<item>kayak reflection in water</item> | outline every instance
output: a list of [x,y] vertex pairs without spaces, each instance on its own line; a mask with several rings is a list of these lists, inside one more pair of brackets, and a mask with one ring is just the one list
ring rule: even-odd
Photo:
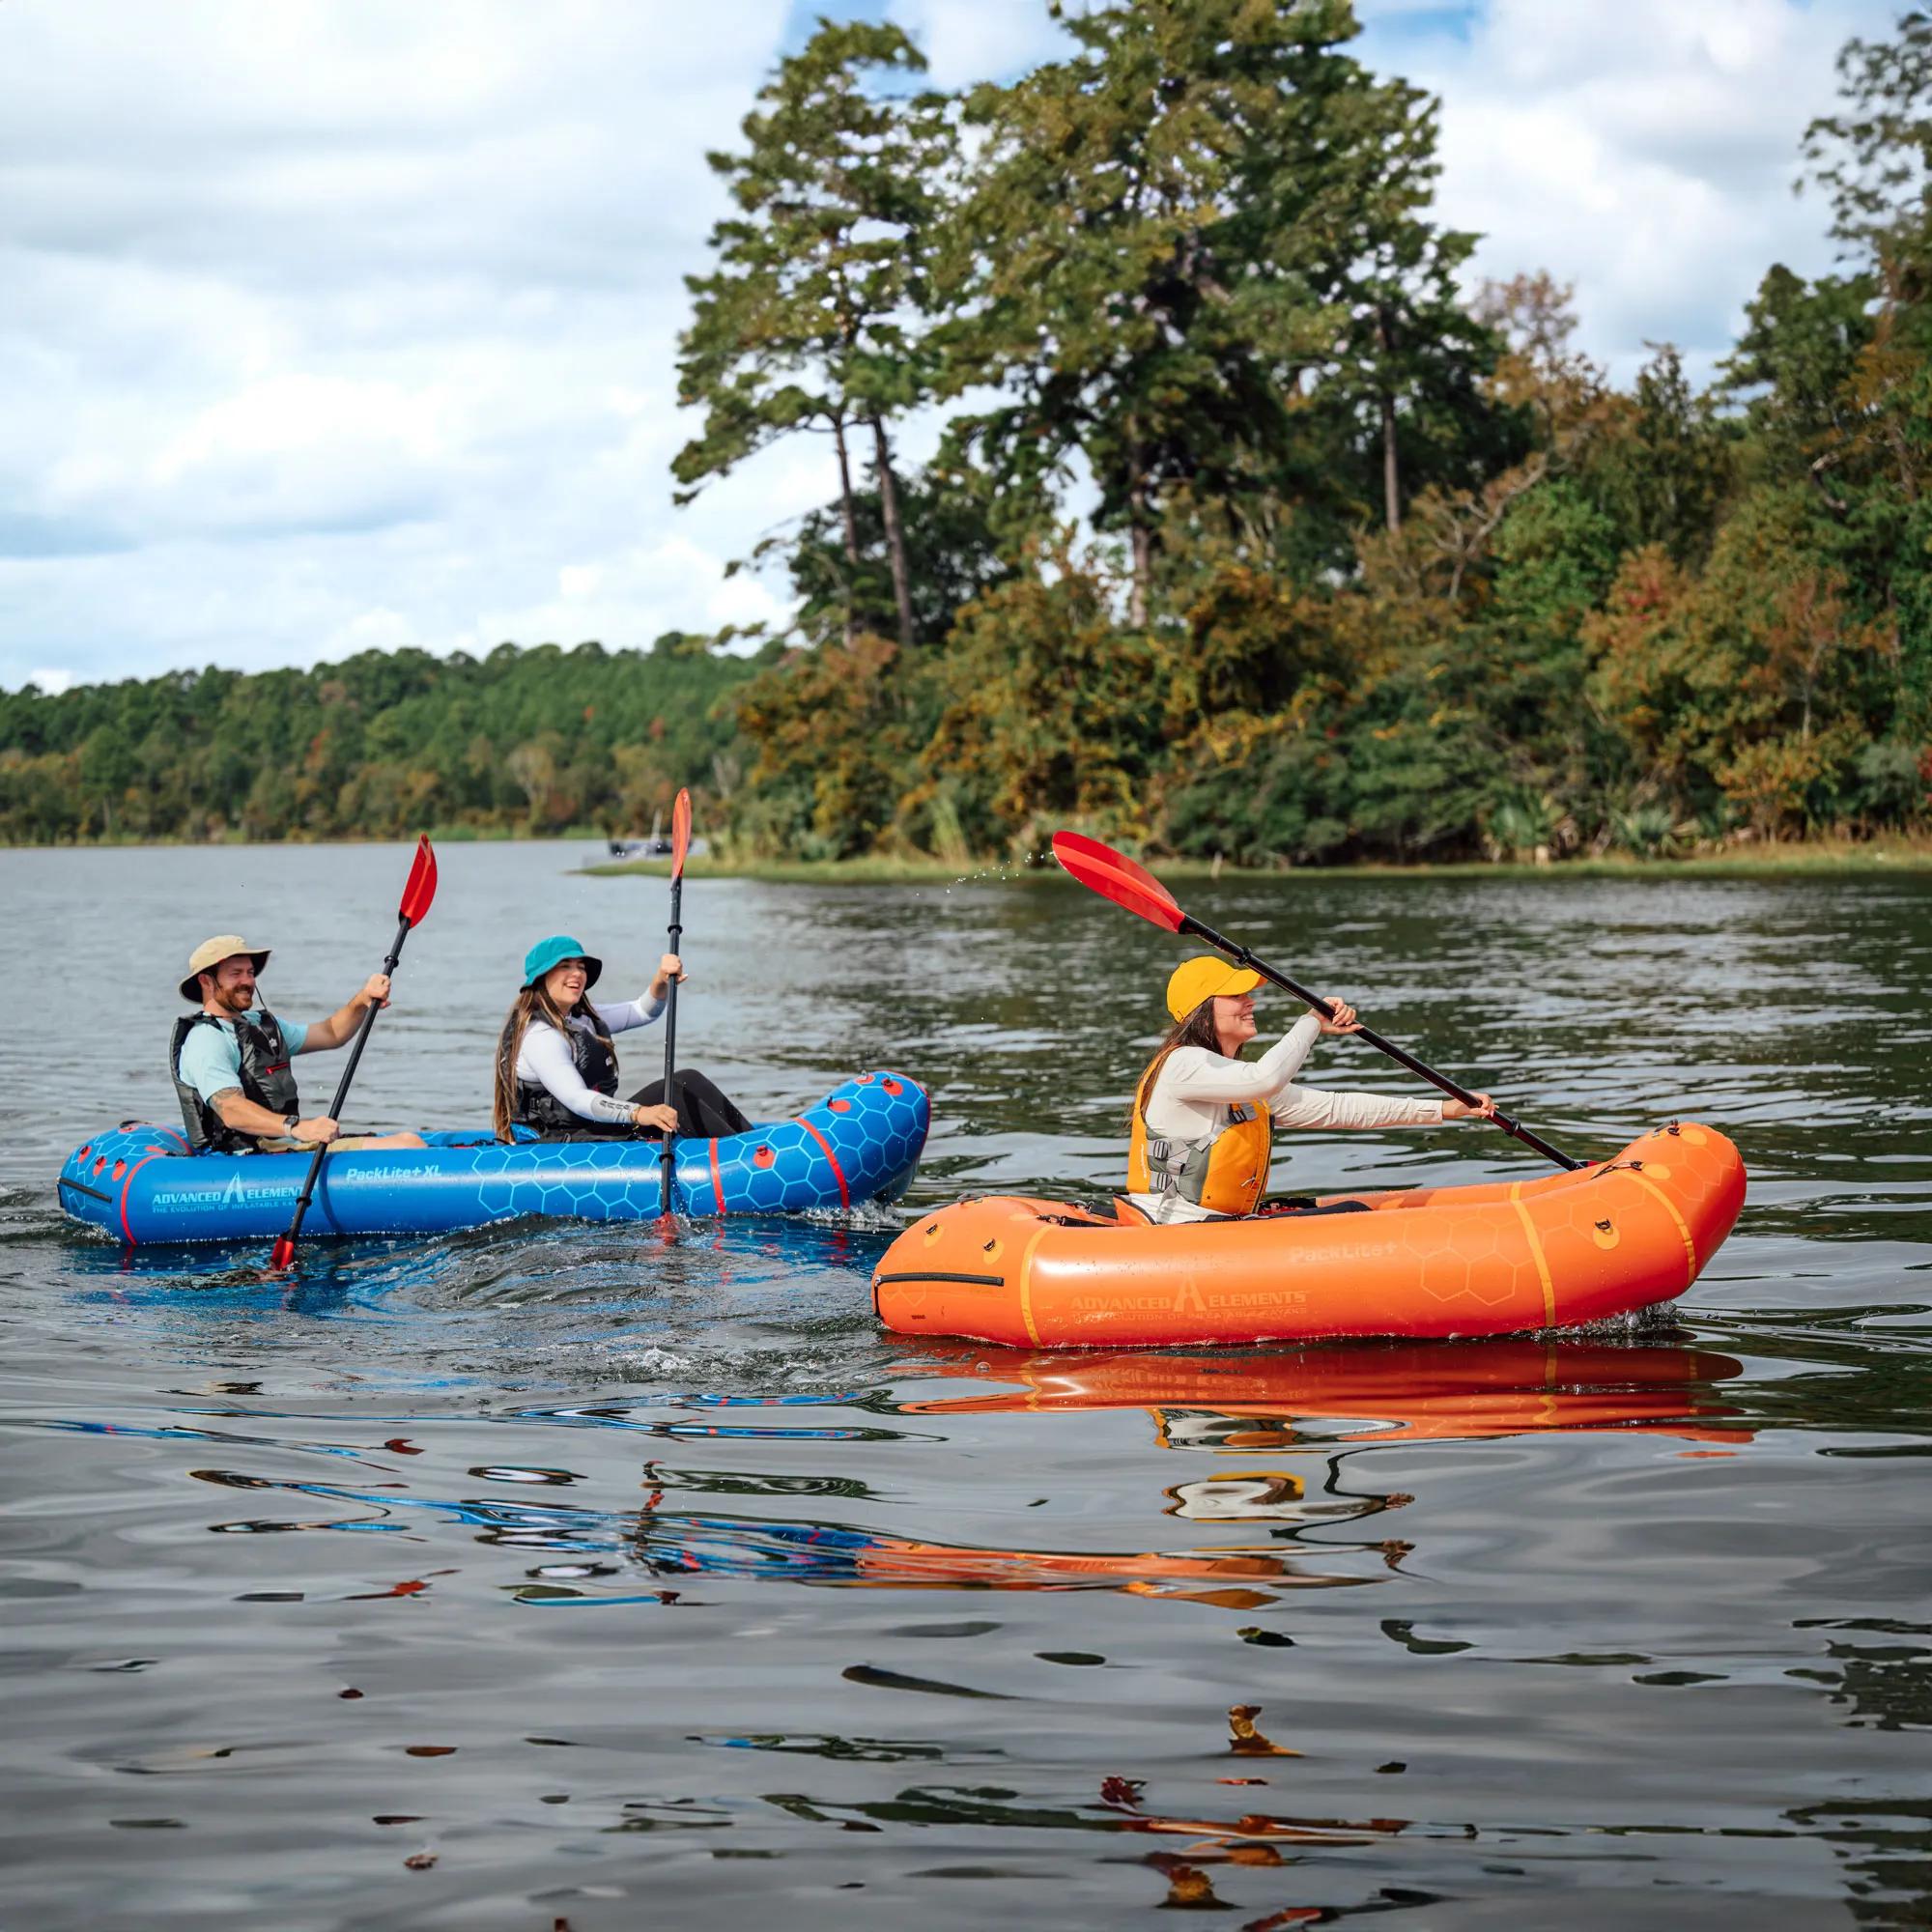
[[[1357,1033],[1361,1025],[1352,1005],[1331,999],[1332,1019],[1308,1011],[1256,1063],[1237,1057],[1257,1034],[1253,997],[1262,975],[1208,954],[1185,960],[1169,979],[1166,1001],[1174,1023],[1138,1085],[1132,1116],[1127,1202],[1153,1222],[1167,1224],[1246,1216],[1257,1213],[1267,1186],[1273,1128],[1377,1128],[1494,1117],[1494,1101],[1481,1094],[1474,1107],[1452,1097],[1411,1099],[1299,1087],[1293,1080],[1320,1035]],[[1350,1203],[1314,1211],[1366,1211],[1362,1204]]]
[[603,967],[574,937],[558,934],[540,941],[526,954],[524,982],[499,1036],[496,1064],[494,1123],[498,1139],[511,1140],[517,1127],[533,1129],[542,1140],[661,1139],[666,1132],[709,1139],[745,1133],[753,1122],[703,1072],[679,1067],[675,1109],[667,1103],[663,1080],[652,1082],[626,1099],[617,1098],[619,1065],[611,1036],[653,1024],[663,1011],[669,984],[687,978],[677,954],[664,953],[643,999],[615,1003],[593,1003],[587,996]]
[[1224,1454],[1427,1441],[1474,1441],[1527,1435],[1617,1433],[1665,1435],[1699,1444],[1741,1446],[1753,1440],[1753,1429],[1737,1408],[1718,1398],[1719,1385],[1744,1374],[1738,1359],[1709,1350],[1584,1342],[1480,1341],[1446,1350],[1435,1345],[1269,1351],[1035,1351],[923,1341],[918,1366],[922,1375],[993,1385],[989,1391],[903,1402],[904,1414],[1037,1413],[1145,1409],[1153,1420],[1161,1448]]

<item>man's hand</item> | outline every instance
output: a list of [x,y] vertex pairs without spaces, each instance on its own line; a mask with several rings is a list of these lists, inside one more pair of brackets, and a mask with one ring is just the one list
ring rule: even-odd
[[389,1004],[390,982],[388,976],[380,973],[371,976],[352,1003],[359,1009],[373,1004],[384,1009]]
[[298,1121],[293,1138],[305,1143],[325,1144],[336,1138],[340,1131],[338,1122],[332,1118],[322,1116]]

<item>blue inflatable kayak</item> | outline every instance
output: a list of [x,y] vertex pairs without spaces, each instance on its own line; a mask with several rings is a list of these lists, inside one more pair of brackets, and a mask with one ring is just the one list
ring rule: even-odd
[[[656,1141],[498,1142],[486,1130],[430,1132],[425,1150],[348,1151],[326,1158],[302,1233],[307,1236],[434,1234],[529,1215],[611,1222],[653,1219],[660,1214],[661,1151]],[[917,1170],[929,1123],[929,1099],[919,1083],[883,1070],[850,1079],[803,1114],[721,1140],[678,1140],[674,1206],[689,1216],[838,1208],[899,1196]],[[310,1161],[306,1153],[191,1156],[180,1130],[131,1122],[97,1135],[69,1155],[58,1181],[59,1202],[70,1216],[130,1244],[274,1238],[285,1230]]]

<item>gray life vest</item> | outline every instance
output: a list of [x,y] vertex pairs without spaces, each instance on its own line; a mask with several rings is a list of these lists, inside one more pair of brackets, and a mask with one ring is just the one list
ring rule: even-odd
[[[282,1117],[298,1111],[298,1096],[285,1037],[272,1013],[262,1009],[252,1021],[239,1020],[232,1024],[240,1057],[240,1089],[245,1098]],[[171,1036],[169,1064],[190,1147],[194,1152],[242,1153],[255,1151],[260,1138],[227,1126],[191,1083],[183,1080],[179,1065],[186,1038],[197,1025],[221,1027],[224,1023],[205,1011],[179,1018]]]
[[[618,1066],[614,1050],[607,1039],[593,1030],[566,1024],[563,1032],[575,1067],[586,1087],[606,1096],[615,1096],[618,1084]],[[531,1127],[541,1132],[579,1130],[598,1123],[588,1122],[554,1096],[542,1083],[517,1079],[514,1123]],[[623,1128],[612,1122],[609,1131],[619,1136]]]

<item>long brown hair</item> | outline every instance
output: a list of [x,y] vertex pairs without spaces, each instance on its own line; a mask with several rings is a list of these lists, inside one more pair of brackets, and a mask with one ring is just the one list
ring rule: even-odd
[[1143,1118],[1156,1079],[1168,1057],[1178,1048],[1183,1046],[1205,1046],[1220,1052],[1213,1008],[1214,1000],[1211,995],[1171,1027],[1138,1084],[1134,1105],[1130,1111],[1129,1131],[1136,1119]]
[[568,1040],[567,1020],[583,1015],[608,1050],[612,1044],[587,996],[587,989],[567,1015],[551,996],[541,978],[535,984],[521,989],[505,1020],[497,1048],[493,1106],[494,1130],[498,1141],[512,1140],[516,1108],[516,1066],[526,1033],[533,1020],[546,1021]]

